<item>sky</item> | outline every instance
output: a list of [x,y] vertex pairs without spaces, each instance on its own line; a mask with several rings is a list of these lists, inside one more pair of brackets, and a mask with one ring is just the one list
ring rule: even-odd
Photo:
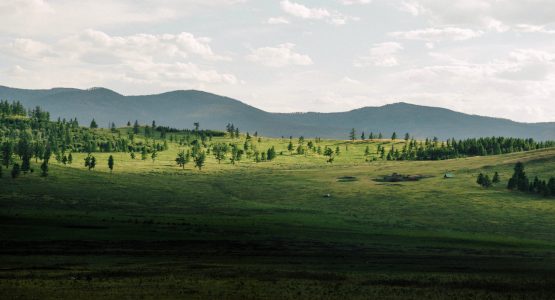
[[126,95],[152,94],[173,90],[197,89],[231,97],[265,110],[275,112],[321,111],[345,111],[361,107],[400,102],[443,107],[467,113],[507,118],[523,122],[555,121],[555,4],[550,0],[332,0],[325,1],[293,0],[101,0],[88,1],[67,0],[0,0],[0,85],[22,88],[74,87],[78,88],[105,87]]

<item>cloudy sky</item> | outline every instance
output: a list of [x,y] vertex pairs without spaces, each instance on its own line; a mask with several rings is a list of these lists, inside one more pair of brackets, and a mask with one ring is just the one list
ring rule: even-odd
[[364,106],[374,106],[401,101],[443,107],[470,113],[508,118],[528,122],[555,121],[555,6],[552,0],[450,0],[448,6],[444,0],[122,0],[79,1],[75,0],[1,0],[0,5],[0,85],[27,88],[73,87],[82,88],[103,86],[124,94],[146,94],[178,89],[200,89],[232,97],[269,111],[343,111]]

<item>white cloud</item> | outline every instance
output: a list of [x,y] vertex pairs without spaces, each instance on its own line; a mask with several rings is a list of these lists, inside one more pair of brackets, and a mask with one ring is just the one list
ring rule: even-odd
[[[216,84],[236,84],[239,80],[231,73],[221,73],[207,65],[211,62],[227,60],[230,58],[215,54],[209,45],[210,39],[202,37],[197,37],[189,33],[152,35],[148,34],[137,34],[126,36],[112,36],[98,30],[87,30],[79,34],[70,36],[51,44],[47,44],[29,39],[16,39],[0,48],[0,55],[22,60],[21,64],[14,67],[19,73],[36,74],[41,76],[30,75],[30,79],[35,78],[35,82],[50,82],[55,86],[59,86],[59,81],[75,80],[70,82],[79,86],[90,86],[99,81],[104,82],[109,78],[117,81],[166,85],[171,84],[177,85],[182,84],[207,83]],[[205,60],[202,66],[192,60]],[[67,74],[80,74],[79,76],[71,75],[66,79]],[[41,63],[33,63],[34,59]],[[82,82],[77,80],[82,80],[89,83]]]
[[418,16],[421,15],[426,12],[426,10],[421,4],[416,1],[412,0],[414,1],[402,1],[400,5],[400,10],[407,12],[414,16]]
[[452,41],[461,41],[470,39],[475,38],[481,36],[484,32],[465,28],[449,27],[444,28],[430,28],[418,30],[393,32],[388,35],[397,38],[412,40],[419,40],[431,42],[435,42],[447,40]]
[[268,25],[269,24],[275,25],[280,24],[289,24],[289,22],[286,18],[282,17],[272,17],[267,20]]
[[313,64],[312,59],[307,55],[297,53],[293,51],[295,45],[291,43],[284,43],[286,44],[281,44],[276,47],[264,47],[251,50],[251,54],[247,56],[247,60],[266,66],[271,67],[283,67],[293,65],[305,66]]
[[426,15],[431,23],[437,26],[448,26],[456,24],[470,26],[482,26],[487,27],[491,19],[495,19],[509,27],[523,23],[527,24],[542,25],[552,23],[555,18],[555,8],[552,0],[537,0],[529,1],[507,0],[451,0],[447,6],[443,0],[412,0],[408,1],[404,1],[399,5],[399,9],[407,11],[407,2],[412,6],[419,6],[421,14]]
[[519,24],[515,26],[515,31],[519,32],[532,33],[534,33],[555,34],[555,30],[553,29],[547,29],[546,26],[542,26],[526,24]]
[[336,25],[345,25],[349,21],[357,21],[359,18],[348,16],[336,11],[331,11],[325,8],[310,8],[304,5],[286,0],[280,2],[281,9],[286,13],[295,17],[311,20],[323,20],[331,24]]
[[347,76],[346,76],[341,79],[341,83],[343,83],[353,85],[358,85],[362,83],[359,80],[353,79]]
[[374,44],[372,48],[370,48],[369,55],[360,57],[356,59],[354,65],[357,67],[374,66],[387,67],[391,67],[399,65],[397,57],[397,53],[403,49],[402,45],[398,43],[394,42],[387,42],[385,43]]
[[348,5],[363,4],[368,4],[372,2],[372,0],[339,0],[340,3],[344,5]]
[[280,1],[280,5],[283,11],[293,16],[302,18],[307,19],[323,19],[331,16],[331,13],[327,9],[321,8],[309,8],[301,4],[295,3],[288,0]]

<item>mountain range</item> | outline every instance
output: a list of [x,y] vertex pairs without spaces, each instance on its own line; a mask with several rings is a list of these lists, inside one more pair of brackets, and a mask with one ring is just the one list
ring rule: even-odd
[[310,112],[306,113],[272,113],[261,110],[234,99],[196,90],[181,90],[152,95],[134,96],[125,96],[105,88],[80,89],[70,88],[58,88],[38,90],[22,89],[0,86],[0,100],[19,101],[28,108],[38,106],[50,112],[52,118],[76,118],[85,126],[94,118],[101,127],[106,127],[112,122],[119,126],[137,120],[141,123],[148,124],[154,120],[160,125],[178,128],[192,128],[194,122],[200,122],[201,128],[223,130],[228,123],[232,123],[243,132],[257,132],[262,135],[271,136],[297,136],[347,139],[351,128],[355,128],[358,136],[363,131],[368,135],[371,131],[375,134],[381,132],[388,138],[394,131],[401,137],[407,132],[416,138],[435,137],[444,139],[453,137],[459,139],[473,137],[498,136],[533,138],[537,140],[555,140],[555,123],[520,123],[505,119],[465,114],[442,108],[416,105],[403,102],[376,107],[365,107],[345,112],[327,113]]

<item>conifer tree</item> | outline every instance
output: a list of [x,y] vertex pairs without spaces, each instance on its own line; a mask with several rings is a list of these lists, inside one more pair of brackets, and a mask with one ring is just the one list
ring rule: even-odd
[[498,172],[495,172],[494,177],[493,175],[492,183],[494,183],[495,184],[500,182],[500,177]]
[[93,118],[90,124],[90,128],[93,129],[94,129],[98,128],[98,124],[96,122],[94,118]]
[[294,145],[293,147],[292,141],[290,141],[287,147],[287,150],[292,154],[293,149],[294,151]]
[[139,134],[139,130],[140,126],[139,125],[138,120],[135,120],[133,127],[133,133],[135,134]]
[[110,170],[111,174],[113,172],[114,164],[114,159],[112,155],[110,155],[108,159],[108,166]]

